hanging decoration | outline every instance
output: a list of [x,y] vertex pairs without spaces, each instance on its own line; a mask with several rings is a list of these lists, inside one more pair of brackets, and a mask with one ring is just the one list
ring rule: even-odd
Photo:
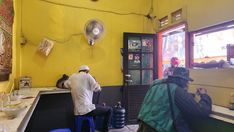
[[12,66],[12,30],[14,14],[13,7],[13,1],[11,0],[0,0],[0,81],[4,81],[8,79],[10,72],[11,74]]
[[49,55],[53,47],[54,43],[53,41],[46,38],[43,38],[38,47],[38,51],[44,55],[47,56]]

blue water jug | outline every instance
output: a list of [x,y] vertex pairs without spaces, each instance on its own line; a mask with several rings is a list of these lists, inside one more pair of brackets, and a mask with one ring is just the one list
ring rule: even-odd
[[116,106],[115,106],[113,110],[112,121],[112,127],[115,128],[123,128],[125,125],[125,109],[121,106],[121,102],[118,102]]

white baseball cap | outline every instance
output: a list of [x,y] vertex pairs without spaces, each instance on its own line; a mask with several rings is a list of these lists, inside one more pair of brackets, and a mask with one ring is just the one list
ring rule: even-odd
[[80,70],[85,70],[89,71],[90,69],[87,65],[83,65],[79,67],[81,68],[78,70],[82,71]]

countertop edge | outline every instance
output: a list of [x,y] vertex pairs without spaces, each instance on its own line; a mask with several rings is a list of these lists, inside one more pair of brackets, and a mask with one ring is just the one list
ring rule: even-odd
[[57,90],[45,91],[40,91],[33,102],[31,107],[30,108],[21,122],[18,128],[17,127],[17,132],[24,132],[29,121],[32,115],[39,100],[41,95],[46,94],[53,94],[66,93],[70,93],[70,90],[62,89],[61,90]]
[[[56,90],[44,91],[40,91],[37,95],[30,108],[27,112],[25,116],[21,122],[18,128],[17,127],[17,132],[24,132],[31,117],[34,111],[39,100],[41,95],[46,94],[53,94],[66,93],[70,93],[70,90],[66,89],[54,89]],[[227,108],[215,105],[212,105],[212,114],[210,116],[211,118],[215,118],[215,119],[229,123],[234,124],[234,111],[230,110]]]
[[233,124],[234,124],[234,111],[224,107],[215,105],[212,105],[212,114],[210,116],[211,118],[215,118],[215,119],[219,120]]

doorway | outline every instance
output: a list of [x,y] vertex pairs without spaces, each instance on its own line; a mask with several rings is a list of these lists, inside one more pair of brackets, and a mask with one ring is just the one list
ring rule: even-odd
[[137,122],[137,117],[139,112],[145,95],[148,89],[153,82],[153,80],[157,78],[157,61],[156,52],[157,54],[156,34],[134,33],[124,33],[123,36],[124,41],[123,44],[123,84],[124,82],[123,89],[123,103],[126,110],[126,120],[127,124],[133,124]]

